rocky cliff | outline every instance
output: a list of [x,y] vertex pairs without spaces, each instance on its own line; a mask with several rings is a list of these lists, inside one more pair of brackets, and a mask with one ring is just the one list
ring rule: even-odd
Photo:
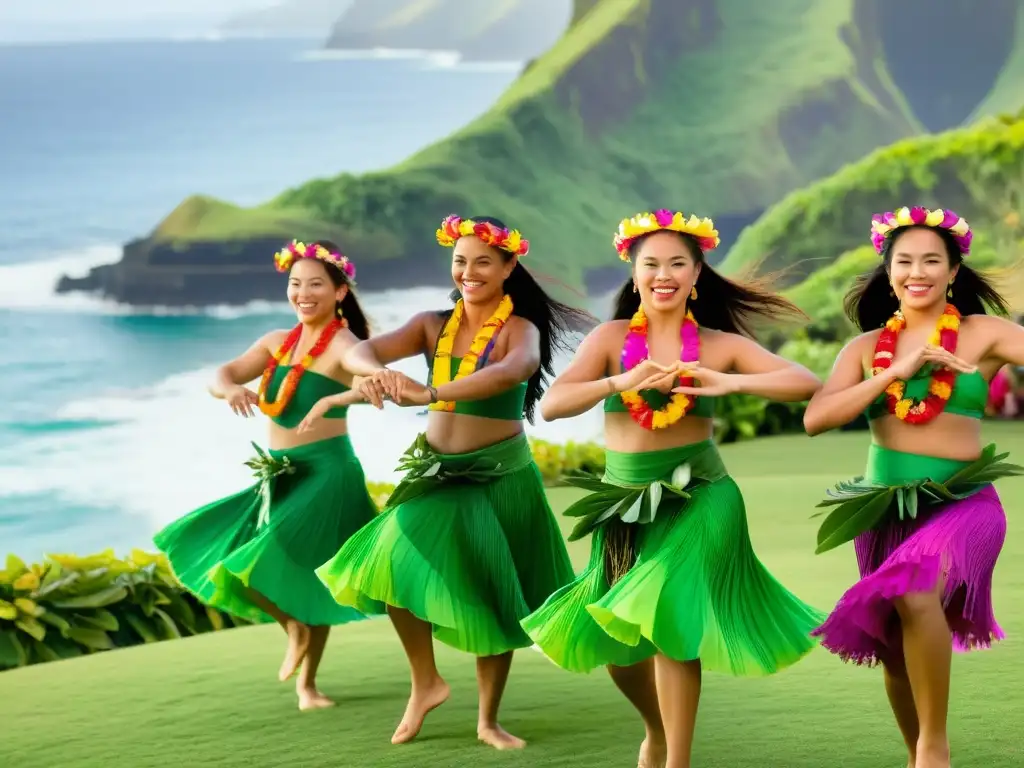
[[220,27],[221,31],[228,35],[264,35],[268,36],[301,34],[326,37],[334,24],[352,5],[353,0],[285,0],[277,4],[237,14],[226,20]]
[[[521,229],[533,242],[531,265],[596,292],[622,280],[622,269],[610,250],[610,234],[619,218],[644,207],[667,205],[715,216],[727,249],[742,229],[786,195],[887,144],[1004,110],[1019,96],[1024,73],[1024,0],[994,0],[987,14],[974,14],[969,0],[954,0],[934,24],[929,0],[903,0],[895,10],[879,0],[778,0],[760,5],[743,0],[577,0],[574,23],[553,48],[536,60],[487,113],[459,132],[386,171],[311,181],[255,209],[242,209],[203,198],[186,202],[148,237],[129,246],[123,263],[63,288],[97,290],[127,302],[197,303],[185,277],[230,264],[239,281],[237,298],[261,296],[270,242],[329,233],[360,263],[361,286],[372,289],[377,263],[388,270],[388,286],[447,282],[445,254],[431,243],[436,223],[449,212],[497,214]],[[915,57],[933,62],[935,75],[918,71],[909,65]],[[942,36],[952,17],[955,41]],[[981,61],[973,75],[952,76],[953,70],[971,70]]]
[[493,0],[487,3],[476,0],[355,0],[345,14],[335,23],[325,47],[336,49],[408,49],[458,52],[466,60],[526,61],[537,57],[553,45],[569,23],[572,12],[571,0]]

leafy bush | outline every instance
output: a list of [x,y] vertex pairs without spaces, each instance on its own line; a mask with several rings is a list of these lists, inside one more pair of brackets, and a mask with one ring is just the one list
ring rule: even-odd
[[153,555],[134,549],[127,559],[118,559],[111,550],[90,556],[51,555],[41,564],[27,565],[15,555],[8,555],[5,569],[0,572],[0,670],[79,656],[90,653],[185,636],[251,623],[199,603],[177,583],[163,554]]

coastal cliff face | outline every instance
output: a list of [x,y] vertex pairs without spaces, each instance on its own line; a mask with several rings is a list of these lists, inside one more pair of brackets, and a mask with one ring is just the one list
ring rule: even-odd
[[[64,288],[95,290],[129,303],[144,303],[141,286],[162,283],[142,274],[165,274],[165,303],[203,303],[186,277],[219,262],[239,271],[238,301],[262,297],[265,266],[273,250],[290,237],[330,236],[358,261],[361,288],[373,290],[377,263],[389,288],[448,283],[446,256],[430,239],[439,219],[449,213],[498,215],[532,239],[531,268],[558,275],[562,281],[597,293],[620,283],[625,276],[609,245],[617,220],[644,208],[672,206],[716,218],[726,252],[741,231],[789,194],[891,143],[1003,111],[1021,96],[1018,85],[1024,74],[1024,0],[994,0],[996,13],[971,14],[969,0],[951,0],[949,12],[963,21],[954,46],[944,31],[945,17],[930,21],[928,0],[905,0],[897,14],[880,0],[777,0],[770,5],[738,0],[576,0],[572,25],[552,49],[536,59],[488,112],[462,130],[386,171],[311,181],[254,210],[206,200],[207,215],[169,217],[149,237],[127,246],[124,262]],[[911,66],[916,60],[933,61],[953,45],[957,68],[972,74],[930,75]]]
[[286,0],[277,4],[236,14],[225,21],[220,27],[220,31],[228,35],[262,35],[271,36],[295,34],[325,36],[339,17],[343,15],[352,4],[353,0]]
[[572,13],[571,0],[497,0],[483,4],[478,0],[355,0],[348,9],[335,23],[325,44],[328,49],[406,49],[456,52],[468,60],[526,61],[538,56],[554,44],[568,24]]

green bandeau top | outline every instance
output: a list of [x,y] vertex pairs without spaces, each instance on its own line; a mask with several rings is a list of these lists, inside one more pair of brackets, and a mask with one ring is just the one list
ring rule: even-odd
[[[523,419],[528,382],[521,382],[506,390],[488,398],[470,401],[456,401],[454,413],[458,414],[485,417],[494,419],[519,421]],[[453,382],[462,359],[453,356],[450,361],[450,375]]]
[[[350,388],[329,377],[307,370],[300,379],[292,398],[279,416],[271,418],[275,423],[287,429],[295,428],[321,398],[346,392]],[[266,398],[268,402],[273,402],[288,372],[293,366],[280,364],[275,370],[267,387]],[[346,418],[348,406],[333,407],[325,414],[325,418],[339,419]]]
[[[715,399],[710,397],[697,397],[693,409],[686,415],[701,418],[713,418],[715,410]],[[650,405],[656,410],[662,407],[669,402],[671,396],[656,390],[644,390],[642,394]],[[604,399],[603,409],[605,413],[611,413],[628,412],[620,394],[613,394]]]
[[[969,374],[957,374],[951,396],[945,407],[944,412],[980,419],[984,418],[989,392],[989,385],[979,370]],[[925,366],[907,382],[905,397],[919,400],[927,396],[931,375],[930,366]],[[866,415],[870,421],[889,414],[884,393],[867,408]]]

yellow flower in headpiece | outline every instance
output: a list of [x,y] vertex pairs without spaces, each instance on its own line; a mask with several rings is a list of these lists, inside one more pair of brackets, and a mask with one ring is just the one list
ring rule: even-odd
[[699,218],[693,214],[687,219],[683,213],[661,209],[653,213],[645,212],[620,222],[618,230],[613,238],[613,242],[622,261],[630,261],[628,251],[633,242],[642,235],[662,230],[673,231],[692,236],[696,239],[699,247],[705,253],[717,247],[721,241],[711,218]]

